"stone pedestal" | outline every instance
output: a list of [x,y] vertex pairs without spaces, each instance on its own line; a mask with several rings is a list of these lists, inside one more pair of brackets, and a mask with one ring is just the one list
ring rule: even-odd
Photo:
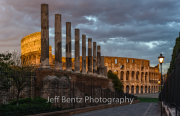
[[71,22],[66,22],[66,71],[72,71],[72,66],[71,68],[72,63],[71,58]]
[[62,41],[61,30],[61,15],[59,14],[55,14],[55,70],[62,70],[62,46],[61,39]]
[[83,34],[82,37],[82,74],[86,74],[86,35]]
[[88,38],[88,74],[91,75],[92,73],[92,38]]
[[96,76],[97,74],[96,61],[96,42],[93,42],[93,75]]
[[45,69],[43,68],[51,69],[49,65],[49,17],[48,4],[41,4],[41,65],[40,69]]
[[79,40],[80,36],[79,38],[80,34],[80,30],[79,29],[75,29],[75,73],[80,73],[80,60],[79,49],[80,51],[79,46]]
[[99,78],[101,75],[101,63],[100,59],[101,55],[100,49],[100,45],[97,45],[97,73]]

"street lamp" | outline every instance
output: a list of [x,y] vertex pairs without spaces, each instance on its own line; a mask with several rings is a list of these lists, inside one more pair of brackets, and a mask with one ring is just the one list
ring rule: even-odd
[[[161,66],[161,102],[162,100],[162,85],[163,81],[162,76],[162,64],[164,60],[164,58],[161,53],[160,56],[158,58],[159,62]],[[161,104],[161,116],[162,116],[162,102]]]
[[159,87],[159,92],[160,90],[160,80],[158,81]]

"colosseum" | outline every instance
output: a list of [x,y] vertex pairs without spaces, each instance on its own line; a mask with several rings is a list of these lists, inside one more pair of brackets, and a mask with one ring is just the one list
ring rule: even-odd
[[[104,56],[104,65],[107,66],[107,71],[111,70],[112,71],[116,74],[117,74],[119,78],[123,84],[123,88],[124,92],[135,94],[138,93],[151,93],[158,92],[159,88],[159,86],[158,82],[160,73],[159,72],[159,63],[157,66],[153,67],[150,66],[150,60],[132,58],[118,57],[116,57]],[[40,67],[41,61],[41,32],[36,32],[29,35],[28,35],[21,39],[21,60],[23,64],[32,64],[37,67]],[[52,55],[52,48],[53,47],[49,46],[49,63],[52,69],[55,65],[55,55]],[[65,57],[62,57],[62,67],[64,71],[66,68],[66,61]],[[72,69],[74,69],[74,62],[75,58],[72,58]],[[82,59],[80,56],[80,71],[82,67]],[[86,70],[87,72],[88,61],[87,59],[86,62]],[[88,59],[88,57],[85,58]]]

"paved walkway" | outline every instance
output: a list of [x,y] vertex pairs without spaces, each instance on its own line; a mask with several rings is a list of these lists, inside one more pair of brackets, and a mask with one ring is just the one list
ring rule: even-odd
[[158,98],[159,94],[160,93],[147,93],[145,94],[134,94],[135,96],[143,98]]
[[159,106],[158,103],[149,103],[143,102],[145,103],[139,103],[128,105],[121,106],[109,108],[98,110],[87,112],[78,114],[70,115],[73,116],[160,116],[161,111]]

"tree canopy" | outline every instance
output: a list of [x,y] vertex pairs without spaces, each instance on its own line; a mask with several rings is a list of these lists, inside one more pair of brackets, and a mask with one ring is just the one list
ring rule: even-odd
[[114,85],[115,90],[119,92],[123,92],[122,83],[116,74],[115,74],[110,70],[109,70],[107,75],[109,79],[112,79],[112,82]]
[[172,72],[171,71],[174,69],[175,65],[176,53],[176,51],[179,55],[180,49],[180,39],[178,36],[176,39],[175,45],[173,49],[173,54],[172,52],[171,58],[170,65],[168,69],[168,73],[167,71],[168,74]]

